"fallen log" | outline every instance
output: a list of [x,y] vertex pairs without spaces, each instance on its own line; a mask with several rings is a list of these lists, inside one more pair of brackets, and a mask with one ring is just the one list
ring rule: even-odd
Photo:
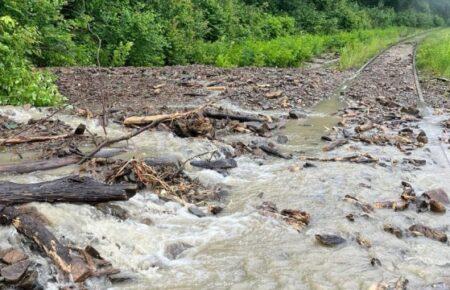
[[73,280],[76,282],[82,282],[90,276],[91,272],[87,264],[80,258],[71,255],[69,248],[61,244],[55,236],[37,219],[32,215],[23,212],[19,209],[15,207],[3,207],[0,211],[0,222],[4,225],[13,225],[17,231],[25,236],[37,245],[39,249],[45,253],[53,262],[56,265],[64,272],[71,275]]
[[79,135],[83,135],[86,128],[84,124],[80,124],[75,130],[73,133],[63,134],[59,135],[45,136],[19,136],[12,138],[0,139],[0,144],[3,145],[14,145],[26,143],[41,142],[56,140],[64,139],[75,136]]
[[[37,171],[42,171],[54,169],[78,163],[82,158],[81,156],[68,156],[68,157],[49,159],[50,160],[31,161],[27,161],[20,163],[16,163],[10,164],[0,165],[0,173],[13,173],[20,174],[29,173]],[[120,154],[121,153],[125,152],[125,150],[119,149],[104,149],[94,155],[93,158],[109,158]]]
[[0,204],[6,205],[21,204],[32,202],[48,202],[52,203],[57,202],[84,203],[95,204],[103,202],[127,200],[136,194],[137,187],[133,185],[108,185],[97,181],[89,177],[71,176],[51,181],[29,184],[20,184],[9,182],[4,182],[0,183]]
[[208,160],[196,160],[189,162],[192,166],[206,169],[215,170],[219,170],[236,168],[237,166],[237,162],[233,159],[221,159],[219,160],[210,161]]
[[269,155],[270,155],[281,158],[286,159],[291,159],[292,157],[291,155],[287,155],[268,145],[262,144],[258,146],[262,151]]
[[213,112],[209,111],[205,111],[204,114],[206,117],[214,119],[224,119],[235,120],[241,122],[266,122],[269,120],[264,118],[255,116],[226,113]]
[[[205,105],[191,111],[186,112],[182,113],[176,113],[169,115],[164,115],[164,117],[157,118],[146,125],[131,133],[115,138],[111,139],[107,139],[97,146],[94,150],[83,157],[79,163],[82,164],[88,160],[94,157],[96,153],[97,153],[103,148],[119,142],[128,140],[150,129],[155,127],[162,122],[168,120],[175,120],[198,112],[202,110],[207,106],[211,104],[209,103],[205,104]],[[126,119],[123,123],[126,124]]]

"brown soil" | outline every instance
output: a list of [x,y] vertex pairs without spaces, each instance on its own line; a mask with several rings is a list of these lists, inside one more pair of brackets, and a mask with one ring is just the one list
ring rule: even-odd
[[[227,99],[235,104],[250,109],[287,109],[311,106],[326,97],[331,95],[343,80],[351,72],[340,72],[330,68],[300,69],[253,68],[223,69],[205,66],[175,66],[159,68],[57,68],[52,70],[59,76],[58,85],[62,94],[68,97],[70,103],[75,104],[78,108],[90,110],[95,115],[101,115],[103,110],[102,101],[103,99],[109,112],[115,112],[124,116],[148,114],[161,112],[160,108],[176,106],[204,104],[205,100],[215,97]],[[226,89],[213,92],[214,88],[207,87],[223,87]]]
[[450,80],[445,79],[441,78],[436,78],[425,74],[421,75],[421,84],[424,96],[425,101],[431,106],[435,108],[450,109]]

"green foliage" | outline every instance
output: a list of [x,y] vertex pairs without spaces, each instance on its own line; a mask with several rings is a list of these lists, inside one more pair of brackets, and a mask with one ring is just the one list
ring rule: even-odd
[[59,103],[62,99],[58,92],[56,87],[53,82],[53,78],[48,73],[33,70],[29,62],[25,56],[34,52],[30,50],[36,42],[38,33],[35,28],[24,28],[17,26],[16,22],[9,16],[2,16],[0,20],[0,105],[8,104],[15,105],[28,103],[37,106],[45,106]]
[[404,36],[413,32],[413,30],[402,28],[389,28],[387,29],[363,30],[348,32],[341,32],[329,35],[313,35],[309,34],[290,36],[285,36],[266,41],[253,39],[240,42],[231,43],[227,42],[203,43],[198,43],[196,53],[192,55],[191,63],[200,63],[224,67],[257,66],[295,67],[300,65],[309,60],[313,57],[326,51],[335,51],[341,55],[340,62],[340,68],[344,69],[360,65],[375,54],[380,50]]
[[422,70],[426,72],[430,73],[434,75],[441,76],[450,77],[450,29],[436,31],[425,39],[423,43],[420,45],[417,58],[418,58],[418,67]]
[[[3,15],[2,51],[0,84],[4,103],[7,95],[9,103],[30,102],[41,105],[56,102],[58,98],[55,87],[51,85],[51,77],[32,67],[87,65],[116,66],[143,66],[203,63],[224,66],[297,66],[319,53],[329,50],[335,50],[343,54],[342,68],[355,65],[394,38],[394,35],[382,35],[379,44],[374,39],[379,36],[364,31],[394,26],[429,27],[450,24],[450,0],[134,0],[1,0],[0,5],[0,15]],[[363,51],[352,55],[352,50]]]

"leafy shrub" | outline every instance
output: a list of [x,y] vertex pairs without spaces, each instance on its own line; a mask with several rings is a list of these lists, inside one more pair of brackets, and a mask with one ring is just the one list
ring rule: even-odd
[[9,16],[0,17],[0,105],[10,104],[15,105],[28,103],[37,106],[45,106],[57,104],[63,100],[53,82],[53,77],[47,73],[33,70],[30,62],[26,59],[26,55],[32,53],[31,49],[37,40],[38,34],[35,28],[29,28],[19,27],[14,19]]

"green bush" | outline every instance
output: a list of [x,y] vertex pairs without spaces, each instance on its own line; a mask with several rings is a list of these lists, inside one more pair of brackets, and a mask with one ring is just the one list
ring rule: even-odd
[[29,27],[27,28],[19,27],[14,19],[8,16],[4,16],[0,18],[0,105],[11,104],[9,105],[31,104],[37,106],[45,106],[57,104],[62,101],[61,97],[54,82],[53,77],[47,73],[33,70],[32,66],[26,58],[27,54],[34,53],[30,50],[37,42],[38,34],[35,28]]

